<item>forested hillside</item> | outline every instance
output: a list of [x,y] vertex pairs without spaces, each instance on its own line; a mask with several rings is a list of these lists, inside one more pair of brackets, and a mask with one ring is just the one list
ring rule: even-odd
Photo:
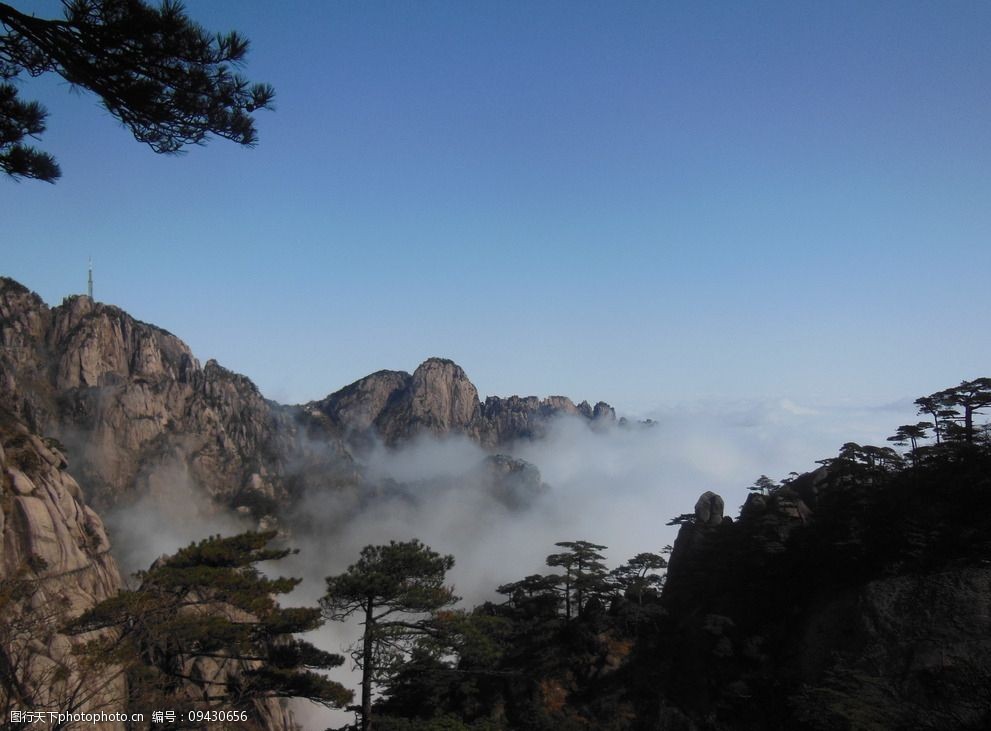
[[602,561],[605,547],[578,540],[563,542],[547,557],[548,571],[498,588],[502,598],[464,613],[436,612],[435,631],[400,658],[382,680],[383,697],[374,707],[376,729],[808,729],[985,729],[991,722],[991,444],[987,425],[975,419],[991,402],[991,380],[982,378],[917,400],[920,412],[933,420],[898,427],[890,440],[907,449],[848,443],[817,470],[777,482],[761,475],[736,519],[723,514],[723,499],[708,492],[692,512],[672,519],[682,526],[668,561],[658,554],[640,554],[610,571]]

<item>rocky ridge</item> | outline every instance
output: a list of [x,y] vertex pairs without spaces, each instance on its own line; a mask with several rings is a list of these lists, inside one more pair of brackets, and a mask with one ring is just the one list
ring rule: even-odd
[[766,494],[750,494],[737,520],[722,515],[720,498],[708,492],[699,499],[693,518],[682,524],[672,552],[663,600],[671,623],[664,664],[666,701],[712,729],[792,728],[813,731],[842,728],[984,729],[991,718],[991,544],[987,539],[991,509],[988,478],[991,455],[976,451],[894,476],[862,473],[848,466],[824,466]]
[[68,297],[60,306],[49,307],[38,296],[11,279],[0,277],[0,399],[35,432],[52,436],[62,443],[92,504],[101,510],[150,491],[157,472],[181,468],[201,491],[223,506],[241,507],[259,517],[289,502],[302,490],[361,484],[361,471],[351,454],[377,438],[392,447],[421,434],[466,436],[495,453],[518,439],[541,437],[553,418],[566,413],[598,425],[614,422],[615,414],[607,404],[574,403],[566,397],[489,397],[483,402],[463,370],[449,359],[429,358],[411,374],[400,371],[378,371],[316,402],[298,408],[265,400],[252,382],[211,360],[201,366],[186,344],[166,330],[138,321],[119,308],[79,296]]
[[615,422],[615,411],[602,401],[593,407],[584,401],[577,405],[567,397],[551,396],[544,399],[514,396],[503,398],[490,396],[481,402],[475,387],[457,364],[447,359],[429,358],[411,374],[401,371],[380,371],[359,380],[319,401],[304,406],[306,412],[327,425],[336,433],[359,447],[376,436],[392,447],[420,433],[464,435],[491,449],[505,446],[519,439],[540,438],[555,417],[565,415],[584,418],[591,423],[606,424]]
[[[0,617],[0,715],[9,720],[13,711],[43,712],[43,720],[30,726],[41,729],[61,728],[46,714],[117,713],[128,706],[128,682],[124,673],[107,668],[94,673],[73,651],[88,642],[114,633],[113,629],[68,634],[65,629],[72,620],[122,590],[122,582],[101,517],[85,503],[80,486],[67,470],[68,462],[55,441],[38,436],[6,411],[0,411]],[[286,701],[273,698],[253,701],[249,727],[268,731],[295,731],[297,727]],[[229,681],[250,668],[243,662],[213,657],[200,659],[190,665],[188,676],[214,683]],[[191,683],[184,691],[190,702],[196,703],[203,690]],[[104,722],[94,726],[105,731],[124,731],[124,722]]]
[[[126,690],[121,676],[92,677],[79,667],[72,648],[96,637],[96,633],[74,636],[61,631],[64,623],[118,592],[122,583],[101,518],[85,502],[78,482],[66,471],[66,458],[55,444],[38,436],[8,414],[0,413],[0,613],[0,666],[5,677],[0,684],[0,711],[27,709],[67,713],[118,710]],[[123,728],[123,724],[105,724],[107,730]]]
[[133,490],[141,491],[151,473],[164,461],[177,460],[187,465],[194,478],[210,494],[231,503],[243,489],[255,489],[276,496],[282,489],[280,480],[274,479],[293,452],[296,424],[289,409],[267,402],[249,380],[210,361],[203,368],[182,341],[164,330],[135,320],[116,307],[96,303],[84,296],[69,297],[60,307],[50,308],[19,284],[0,279],[0,394],[10,409],[36,432],[51,435],[66,446],[77,477],[98,509],[115,504]]
[[[99,510],[126,503],[179,473],[220,506],[236,507],[263,519],[306,489],[362,488],[364,478],[351,450],[374,437],[393,447],[420,434],[463,435],[494,451],[515,440],[540,436],[554,417],[567,413],[602,425],[616,419],[608,404],[577,404],[564,397],[489,398],[483,403],[462,369],[451,361],[431,358],[411,373],[382,370],[306,407],[285,406],[264,399],[252,381],[211,361],[202,366],[185,343],[163,329],[136,320],[120,309],[77,295],[52,308],[19,283],[0,276],[0,473],[2,480],[0,607],[4,628],[0,646],[7,669],[24,662],[22,695],[32,693],[34,706],[64,710],[65,698],[86,695],[76,711],[119,705],[126,691],[120,678],[86,678],[70,654],[76,639],[59,631],[65,621],[120,591],[121,580]],[[467,477],[509,510],[523,508],[547,489],[534,466],[495,452]],[[258,706],[258,722],[269,731],[293,729],[292,717],[281,703]],[[223,665],[199,667],[201,674],[222,677],[232,669]],[[15,693],[1,699],[10,706]]]

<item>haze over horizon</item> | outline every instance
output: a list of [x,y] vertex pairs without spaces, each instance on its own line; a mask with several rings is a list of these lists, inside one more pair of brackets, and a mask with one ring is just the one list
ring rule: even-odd
[[[781,408],[824,413],[897,404],[986,372],[991,346],[975,336],[987,323],[986,276],[991,269],[991,148],[988,144],[991,6],[977,3],[781,3],[756,6],[614,4],[342,3],[282,6],[200,0],[186,3],[190,16],[212,31],[238,30],[252,41],[244,76],[276,86],[276,112],[258,114],[259,146],[249,152],[217,139],[180,157],[157,157],[100,109],[93,97],[44,76],[21,84],[24,98],[40,100],[51,113],[39,146],[57,156],[65,176],[55,185],[5,181],[3,271],[53,303],[85,289],[87,258],[95,261],[96,297],[177,334],[203,361],[211,357],[253,379],[268,398],[290,403],[317,399],[377,369],[411,370],[430,355],[455,359],[484,395],[536,394],[609,401],[622,414],[644,416],[685,404],[737,403],[736,411]],[[21,10],[55,18],[58,2],[17,2]],[[890,428],[908,412],[878,419]]]

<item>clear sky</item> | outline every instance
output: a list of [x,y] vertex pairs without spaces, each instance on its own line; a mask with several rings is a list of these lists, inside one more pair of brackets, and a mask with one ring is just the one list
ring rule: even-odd
[[[41,146],[59,158],[64,178],[55,185],[0,180],[0,269],[53,302],[85,289],[87,257],[94,260],[97,297],[182,336],[202,361],[212,357],[252,378],[268,397],[289,403],[315,399],[381,367],[411,370],[427,356],[448,356],[462,365],[484,395],[565,393],[642,414],[676,400],[771,398],[801,405],[876,404],[918,396],[991,371],[988,284],[991,262],[991,2],[266,2],[189,0],[188,13],[211,31],[239,30],[253,43],[244,74],[277,87],[276,111],[257,114],[261,144],[249,151],[219,139],[179,157],[160,157],[138,143],[86,93],[74,93],[56,77],[22,81],[24,97],[43,100],[51,115]],[[16,7],[52,17],[58,3],[16,0]]]

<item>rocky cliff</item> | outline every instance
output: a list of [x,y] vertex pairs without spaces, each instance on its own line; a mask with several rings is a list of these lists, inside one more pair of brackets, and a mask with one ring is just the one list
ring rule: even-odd
[[[47,714],[121,713],[129,708],[129,675],[116,665],[90,666],[76,651],[91,640],[114,636],[115,629],[69,633],[66,628],[82,613],[121,591],[122,583],[105,528],[98,514],[85,503],[80,486],[67,470],[68,464],[56,441],[38,436],[5,410],[0,410],[0,629],[0,717],[14,728],[22,727],[12,721],[12,711],[42,712],[42,721],[28,725],[34,729],[62,729]],[[296,724],[285,700],[272,698],[253,701],[245,727],[265,731],[296,731]],[[209,683],[232,682],[249,667],[242,663],[211,657],[196,660],[188,674]],[[201,683],[176,691],[195,706],[202,696]],[[125,723],[107,722],[92,726],[103,731],[124,731]]]
[[[118,592],[121,580],[98,511],[127,503],[181,476],[195,493],[209,496],[220,509],[237,508],[263,521],[308,489],[366,488],[360,464],[350,452],[373,438],[393,447],[420,434],[465,436],[494,451],[519,439],[539,437],[554,418],[565,413],[601,426],[616,418],[608,404],[577,404],[564,397],[489,398],[482,402],[463,370],[450,360],[430,359],[411,373],[382,370],[306,407],[285,406],[264,399],[252,382],[210,360],[202,366],[185,343],[163,329],[138,321],[118,308],[74,295],[53,308],[17,282],[0,276],[0,472],[2,479],[0,590],[0,674],[17,682],[6,685],[2,700],[9,710],[29,702],[36,708],[81,710],[120,707],[127,693],[121,677],[104,674],[84,675],[71,653],[74,644],[86,639],[63,634],[63,622]],[[522,510],[548,490],[535,466],[495,453],[462,478],[509,510]],[[259,704],[257,723],[269,731],[289,730],[294,722],[282,703]],[[231,668],[206,665],[197,672],[223,678]]]
[[489,397],[481,403],[477,390],[460,366],[449,360],[431,357],[410,374],[400,371],[381,371],[361,379],[321,400],[304,406],[307,412],[353,444],[360,446],[377,436],[391,447],[418,434],[429,433],[437,435],[460,434],[475,440],[487,448],[497,448],[511,444],[515,440],[542,437],[553,418],[563,415],[579,417],[598,424],[615,422],[615,413],[608,404],[600,402],[593,408],[586,401],[576,405],[568,398],[555,395],[541,400],[534,396]]
[[361,474],[350,453],[377,438],[392,447],[420,434],[463,435],[494,451],[517,440],[541,436],[553,418],[566,413],[600,426],[616,420],[613,410],[606,403],[576,405],[566,397],[489,397],[483,403],[464,371],[452,361],[432,357],[412,372],[379,371],[305,407],[284,406],[265,399],[250,380],[209,361],[202,367],[185,343],[166,331],[135,319],[118,308],[75,295],[54,308],[14,280],[0,277],[0,399],[33,430],[56,437],[64,446],[90,502],[100,510],[153,490],[158,474],[172,475],[178,470],[220,505],[243,508],[261,519],[307,488],[361,483]]
[[316,455],[311,448],[305,455],[295,409],[265,400],[251,381],[210,361],[201,367],[184,342],[162,329],[137,321],[116,307],[97,303],[84,296],[69,297],[58,307],[50,308],[35,295],[9,279],[0,279],[0,395],[13,411],[36,431],[55,436],[70,453],[76,474],[99,509],[127,499],[129,492],[145,492],[157,470],[180,464],[200,488],[225,505],[269,506],[288,497],[287,481],[304,456],[330,472],[347,464],[347,455],[336,441],[326,441]]
[[725,517],[711,492],[700,499],[693,519],[683,524],[674,547],[664,597],[671,624],[663,652],[665,700],[689,712],[703,728],[720,729],[982,729],[991,727],[991,487],[991,454],[968,447],[896,474],[837,462],[766,494],[751,494],[736,521]]
[[[79,485],[66,470],[66,458],[53,442],[39,437],[8,413],[0,411],[0,628],[0,718],[9,719],[11,709],[67,713],[120,710],[126,692],[121,676],[111,673],[94,676],[86,673],[73,655],[74,647],[95,637],[95,633],[73,637],[62,632],[65,622],[119,591],[121,581],[101,519],[84,501]],[[123,728],[123,724],[105,724],[102,729]]]

